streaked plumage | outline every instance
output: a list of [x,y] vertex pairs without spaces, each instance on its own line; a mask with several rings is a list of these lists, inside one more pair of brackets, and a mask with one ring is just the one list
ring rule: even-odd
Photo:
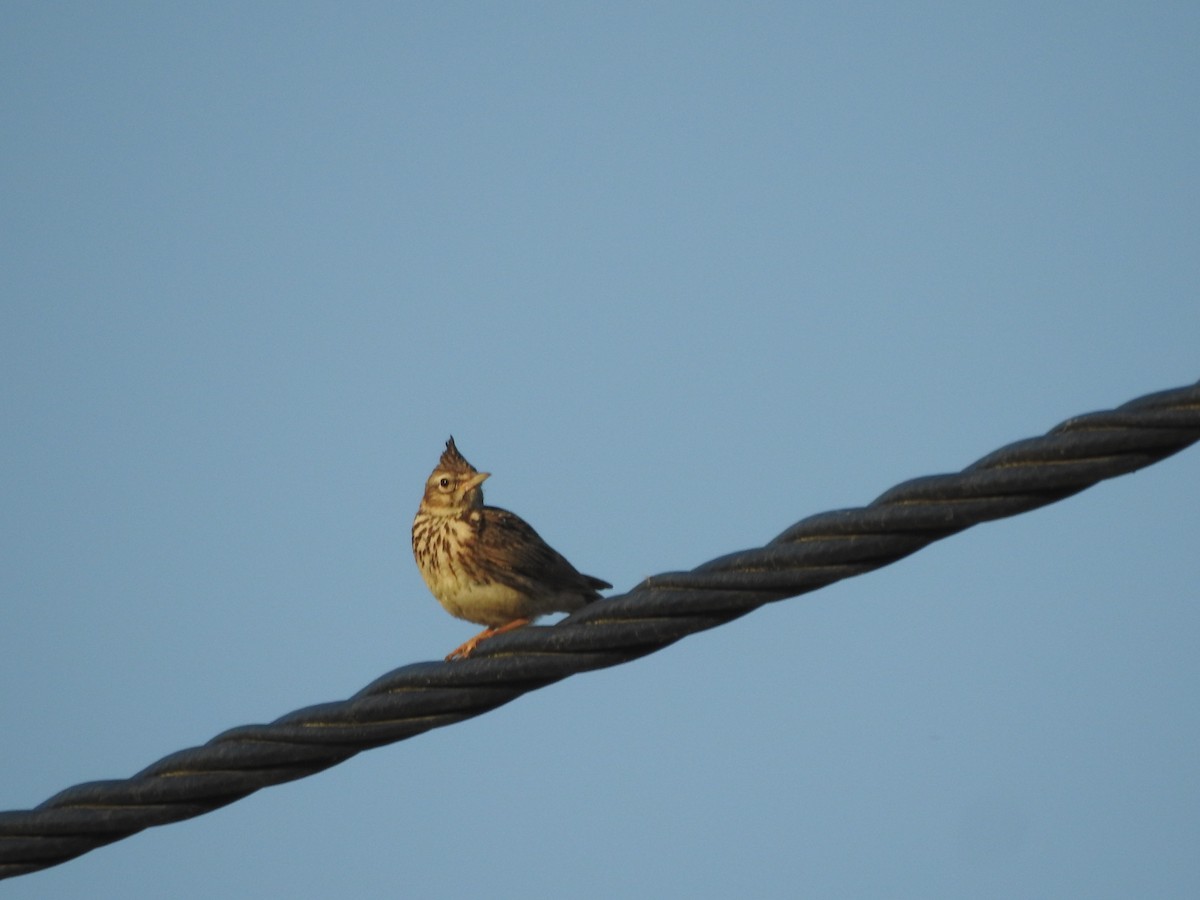
[[478,472],[458,451],[451,436],[437,466],[427,480],[424,493],[412,527],[413,554],[427,586],[447,611],[460,618],[489,627],[448,655],[446,659],[465,658],[487,637],[523,626],[539,616],[554,612],[571,612],[600,597],[599,590],[612,587],[605,581],[579,573],[565,558],[550,547],[524,520],[507,510],[483,505],[482,482],[491,475]]

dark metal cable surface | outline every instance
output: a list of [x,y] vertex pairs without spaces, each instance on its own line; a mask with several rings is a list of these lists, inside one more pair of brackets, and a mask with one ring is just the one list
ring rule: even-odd
[[763,547],[729,554],[689,571],[653,576],[626,594],[589,605],[554,626],[524,628],[486,641],[468,661],[414,663],[386,674],[346,700],[295,710],[270,724],[241,726],[218,735],[204,745],[173,753],[128,779],[84,783],[64,790],[32,810],[0,812],[0,879],[50,867],[146,828],[201,815],[265,787],[311,775],[369,749],[476,716],[572,674],[618,664],[654,652],[690,634],[728,622],[763,605],[887,565],[939,539],[980,523],[1048,505],[1105,479],[1131,472],[1172,455],[1200,439],[1200,388],[1199,384],[1142,397],[1113,410],[1071,418],[1045,435],[1004,446],[959,473],[918,478],[896,486],[865,507],[823,513],[801,520]]

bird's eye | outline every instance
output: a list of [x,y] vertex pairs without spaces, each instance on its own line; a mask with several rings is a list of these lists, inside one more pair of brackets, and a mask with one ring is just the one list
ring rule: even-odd
[[440,488],[445,489],[449,488],[451,483],[450,479],[446,477],[442,477],[438,483]]

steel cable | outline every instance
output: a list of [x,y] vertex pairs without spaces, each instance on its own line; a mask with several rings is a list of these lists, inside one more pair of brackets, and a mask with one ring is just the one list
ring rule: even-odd
[[1006,445],[958,473],[917,478],[896,486],[865,507],[820,513],[798,522],[763,547],[725,555],[692,570],[652,576],[626,594],[593,603],[553,626],[531,626],[485,641],[469,660],[408,664],[381,677],[348,699],[299,709],[269,724],[241,726],[221,733],[204,745],[172,753],[128,779],[89,782],[68,788],[31,810],[0,812],[0,879],[51,867],[146,828],[201,815],[268,786],[311,775],[369,749],[471,718],[573,674],[614,665],[652,653],[686,636],[728,622],[764,605],[881,567],[973,525],[1031,510],[1070,496],[1102,480],[1128,473],[1168,457],[1200,439],[1200,388],[1199,384],[1144,396],[1113,410],[1073,417],[1042,436]]

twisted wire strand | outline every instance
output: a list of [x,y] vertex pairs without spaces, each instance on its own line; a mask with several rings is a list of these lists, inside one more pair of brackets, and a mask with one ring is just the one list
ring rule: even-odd
[[625,594],[591,604],[553,626],[530,626],[487,640],[467,661],[415,663],[389,672],[346,700],[301,708],[269,724],[247,725],[225,731],[203,745],[170,754],[128,779],[91,782],[69,787],[31,810],[0,812],[0,879],[56,865],[147,828],[201,815],[266,787],[311,775],[367,750],[474,717],[572,674],[612,666],[652,653],[686,636],[730,621],[767,604],[882,567],[972,525],[1038,508],[1074,494],[1102,480],[1128,473],[1168,457],[1200,439],[1200,384],[1144,396],[1115,409],[1071,418],[1042,436],[1008,444],[958,473],[915,478],[889,490],[867,506],[821,513],[794,524],[765,546],[721,556],[692,570],[652,576]]

